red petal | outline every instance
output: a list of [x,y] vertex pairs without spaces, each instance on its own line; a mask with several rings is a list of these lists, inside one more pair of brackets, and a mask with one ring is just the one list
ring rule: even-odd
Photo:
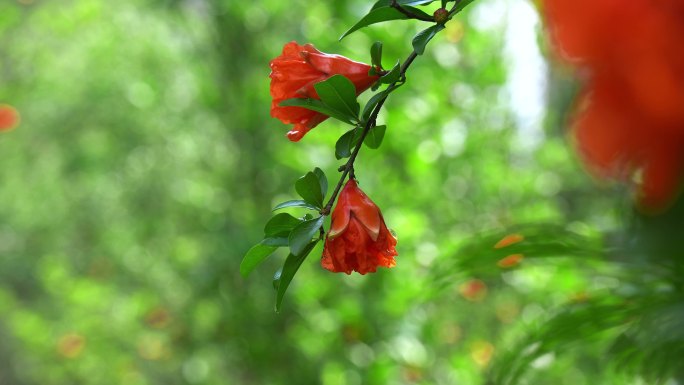
[[684,174],[683,166],[684,156],[681,152],[681,142],[680,146],[664,145],[656,149],[649,159],[643,170],[642,182],[638,196],[640,206],[647,211],[658,212],[668,207],[674,200],[681,187],[681,179]]
[[300,45],[295,42],[288,42],[283,48],[282,54],[271,61],[271,77],[270,93],[272,98],[271,115],[286,124],[296,124],[287,136],[292,141],[298,141],[311,129],[327,118],[327,116],[296,107],[279,107],[278,104],[284,100],[292,98],[319,98],[313,85],[335,74],[341,74],[348,77],[355,85],[358,94],[368,88],[377,80],[377,76],[368,76],[369,66],[340,56],[321,53],[310,44]]

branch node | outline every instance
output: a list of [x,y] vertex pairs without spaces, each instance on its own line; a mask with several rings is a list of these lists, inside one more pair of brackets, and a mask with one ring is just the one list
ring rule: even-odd
[[[354,170],[353,166],[357,156],[369,131],[375,126],[377,117],[385,102],[390,93],[386,93],[374,107],[369,117],[364,126],[359,140],[346,163],[338,168],[338,172],[343,172],[327,203],[319,213],[324,216],[329,215],[336,198],[341,189],[344,182],[347,176],[355,180]],[[409,67],[417,57],[418,55],[414,50],[400,67],[400,77],[404,82],[406,72]],[[393,90],[398,81],[389,85],[388,88]],[[396,0],[392,1],[396,4]]]
[[415,19],[423,21],[434,22],[434,18],[426,17],[425,16],[416,14],[404,8],[396,2],[398,1],[396,0],[392,0],[390,4],[391,7],[397,10],[406,16],[411,19]]

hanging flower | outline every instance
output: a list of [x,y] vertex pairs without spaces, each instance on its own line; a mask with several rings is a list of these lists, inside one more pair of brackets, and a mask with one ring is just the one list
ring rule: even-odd
[[612,178],[636,184],[638,203],[649,211],[662,210],[677,197],[684,174],[684,51],[681,47],[684,40],[684,3],[680,0],[634,0],[626,2],[618,0],[545,0],[543,7],[552,40],[560,56],[579,67],[585,75],[585,85],[577,103],[572,130],[579,151],[592,173],[602,178]]
[[287,137],[292,141],[297,142],[310,130],[329,117],[323,114],[300,107],[282,107],[277,105],[282,101],[293,98],[319,98],[314,88],[314,84],[323,81],[336,74],[340,74],[346,77],[355,85],[357,95],[369,88],[378,78],[378,76],[369,76],[368,73],[371,68],[369,65],[353,61],[340,55],[326,54],[319,51],[310,44],[301,46],[294,42],[289,42],[284,47],[281,55],[270,61],[271,72],[270,76],[271,80],[270,91],[272,99],[271,115],[286,124],[294,124],[292,130],[288,132]]
[[324,268],[333,272],[344,272],[349,275],[354,270],[363,275],[369,272],[375,272],[378,266],[390,268],[396,265],[394,257],[398,254],[395,249],[397,241],[387,228],[379,208],[372,202],[368,196],[359,189],[355,181],[350,179],[340,193],[337,204],[331,215],[331,227],[326,238],[321,263]]

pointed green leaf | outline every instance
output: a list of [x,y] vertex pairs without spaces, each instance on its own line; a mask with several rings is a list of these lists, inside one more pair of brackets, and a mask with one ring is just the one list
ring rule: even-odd
[[312,172],[308,172],[307,174],[297,180],[295,184],[295,188],[298,194],[308,203],[320,209],[323,204],[323,196],[321,192],[321,185],[317,176]]
[[305,221],[301,223],[293,229],[289,236],[289,244],[291,253],[295,255],[299,255],[304,251],[306,246],[319,231],[324,221],[324,217],[320,217]]
[[251,248],[246,254],[243,259],[240,265],[240,272],[243,277],[247,277],[255,268],[277,249],[277,247],[273,246],[264,245],[263,243],[259,243]]
[[274,211],[285,208],[293,207],[297,207],[306,208],[312,210],[319,211],[320,209],[310,204],[303,200],[292,200],[284,202],[283,202],[274,207],[272,211]]
[[356,147],[363,133],[364,129],[363,127],[357,127],[352,131],[351,146],[352,151],[354,147]]
[[316,167],[313,172],[317,177],[319,181],[320,189],[320,190],[323,197],[324,199],[327,194],[328,186],[328,184],[327,178],[324,173],[320,168]]
[[382,68],[382,46],[383,46],[382,42],[378,41],[371,46],[371,61],[373,66],[375,67]]
[[461,1],[457,3],[455,8],[453,14],[456,14],[460,12],[467,6],[475,0],[461,0]]
[[[542,224],[514,226],[503,231],[496,231],[472,237],[457,253],[458,258],[449,259],[440,262],[440,266],[434,270],[436,278],[432,281],[445,283],[452,281],[454,274],[467,274],[482,278],[498,276],[507,268],[506,258],[512,255],[521,255],[523,265],[526,260],[565,257],[570,256],[586,260],[599,260],[605,257],[605,252],[602,246],[600,237],[595,235],[580,235],[562,226],[547,223]],[[521,240],[510,244],[501,242],[512,235]]]
[[287,237],[269,237],[262,240],[261,243],[262,244],[266,246],[282,247],[286,247],[289,246],[289,241]]
[[337,159],[348,158],[359,141],[363,131],[363,127],[356,127],[356,128],[347,132],[340,137],[336,143],[335,155]]
[[314,85],[315,90],[323,103],[327,106],[346,116],[352,121],[357,121],[360,107],[356,99],[356,89],[354,85],[349,79],[342,75],[335,75],[327,79]]
[[294,276],[297,272],[303,262],[316,245],[319,240],[315,240],[305,245],[300,255],[289,254],[283,266],[274,276],[273,284],[276,291],[276,303],[275,308],[276,312],[280,312],[281,305],[285,294]]
[[386,125],[380,125],[375,127],[370,130],[364,140],[364,144],[371,149],[375,149],[379,148],[382,143],[385,133],[386,129]]
[[335,148],[335,155],[337,159],[348,158],[351,154],[351,147],[352,149],[351,141],[355,130],[350,130],[341,136],[336,143]]
[[265,237],[287,236],[294,227],[301,223],[301,220],[296,218],[289,214],[284,213],[277,214],[268,221],[264,229]]
[[367,122],[371,115],[373,110],[376,106],[383,98],[389,94],[394,91],[402,85],[402,83],[392,85],[386,89],[374,95],[369,100],[366,104],[362,113],[362,121]]
[[279,106],[288,107],[299,107],[308,109],[313,111],[318,112],[333,118],[349,124],[355,124],[356,120],[356,117],[352,116],[351,117],[346,114],[328,106],[321,101],[320,100],[303,98],[291,98],[283,101],[279,103]]
[[[341,40],[348,35],[364,27],[381,22],[393,20],[407,19],[409,17],[394,8],[387,6],[378,6],[377,8],[373,8],[370,12],[341,36],[338,40]],[[407,6],[406,8],[415,14],[427,17],[431,17],[427,14],[419,9]]]
[[437,33],[446,27],[442,24],[438,24],[430,27],[418,33],[414,38],[412,42],[413,47],[415,52],[421,56],[424,52],[426,46],[429,42]]
[[[397,4],[405,6],[407,5],[411,6],[412,5],[427,5],[433,2],[435,0],[397,0]],[[374,9],[382,7],[389,7],[391,3],[391,0],[378,0],[371,9]]]
[[362,113],[362,121],[365,122],[369,119],[375,106],[379,103],[381,99],[385,97],[387,93],[387,89],[372,96],[366,104]]
[[401,66],[399,61],[397,61],[397,62],[393,68],[385,75],[380,78],[380,83],[387,84],[395,83],[395,82],[399,81],[401,73]]
[[[578,341],[588,341],[594,339],[600,334],[604,338],[613,338],[606,335],[606,331],[633,325],[635,319],[642,318],[649,312],[644,309],[654,306],[653,302],[643,299],[633,295],[615,296],[598,293],[585,301],[565,304],[554,311],[550,317],[546,317],[539,327],[529,331],[507,351],[496,358],[488,375],[491,384],[516,384],[521,383],[520,378],[532,367],[535,360],[547,353],[558,352],[571,346]],[[652,369],[654,361],[646,360],[645,364]],[[636,350],[642,352],[649,344],[639,346]],[[681,358],[675,361],[677,368],[681,366]],[[664,347],[660,345],[657,350],[662,351]],[[662,332],[663,326],[659,325],[658,330]],[[645,298],[654,298],[646,294]],[[642,330],[645,325],[641,324]]]

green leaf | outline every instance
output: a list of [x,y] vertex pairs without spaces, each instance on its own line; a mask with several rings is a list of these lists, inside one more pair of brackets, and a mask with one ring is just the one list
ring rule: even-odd
[[283,101],[279,103],[279,106],[288,107],[299,107],[308,109],[313,111],[318,112],[333,118],[349,124],[356,124],[356,117],[351,117],[335,109],[330,107],[319,100],[303,98],[291,98]]
[[367,122],[371,115],[373,110],[378,103],[387,95],[388,95],[395,90],[401,86],[401,84],[395,84],[380,92],[374,95],[369,100],[366,104],[362,113],[362,121]]
[[349,131],[344,134],[340,137],[336,143],[335,154],[337,159],[346,158],[350,156],[353,150],[359,141],[363,131],[363,127],[357,127]]
[[254,269],[278,248],[275,246],[271,246],[263,244],[263,240],[261,243],[257,244],[248,250],[242,261],[240,265],[240,272],[243,277],[247,277]]
[[380,78],[379,81],[384,84],[389,84],[397,82],[399,80],[401,73],[401,65],[399,61],[397,61],[397,62],[393,68],[385,75]]
[[[581,235],[560,226],[548,223],[543,224],[513,226],[503,231],[497,231],[472,237],[456,254],[455,258],[442,260],[434,270],[434,276],[432,281],[436,283],[435,287],[440,288],[441,283],[448,287],[454,279],[454,275],[463,274],[484,278],[500,276],[507,267],[501,265],[507,257],[518,254],[523,256],[522,265],[528,260],[571,256],[586,261],[603,259],[604,253],[600,237]],[[521,235],[522,240],[503,246],[500,242],[512,235]]]
[[274,207],[272,211],[274,211],[285,208],[293,207],[297,207],[306,208],[312,210],[318,211],[321,210],[317,207],[310,204],[303,200],[291,200],[289,201],[283,202]]
[[378,41],[376,41],[371,47],[371,61],[373,66],[375,67],[382,68],[382,42]]
[[295,255],[300,255],[305,250],[306,246],[319,231],[324,221],[324,217],[320,217],[305,221],[301,223],[293,229],[289,236],[289,245],[291,253]]
[[386,129],[386,125],[380,125],[375,127],[370,130],[364,140],[364,144],[371,149],[375,149],[379,148],[382,143],[385,133]]
[[364,128],[362,127],[356,127],[353,131],[351,142],[352,146],[351,148],[353,149],[358,143],[363,133]]
[[[652,301],[643,301],[647,298],[641,298],[634,296],[616,297],[604,295],[599,295],[578,303],[567,303],[555,311],[553,315],[545,319],[538,327],[531,330],[521,339],[496,358],[488,374],[490,380],[486,383],[499,384],[517,384],[525,372],[531,367],[533,362],[543,355],[551,352],[558,353],[571,346],[578,341],[589,341],[602,334],[603,338],[607,338],[606,331],[627,327],[637,319],[643,317],[646,309],[653,307]],[[681,358],[678,358],[676,366],[681,367]],[[652,368],[654,361],[648,360],[648,366]],[[658,350],[662,351],[663,347],[659,345]],[[645,349],[643,345],[638,350]]]
[[297,180],[295,184],[295,188],[298,194],[308,203],[320,209],[323,204],[323,196],[321,190],[321,185],[318,176],[312,172],[308,172],[307,174]]
[[352,121],[357,121],[360,107],[356,99],[356,89],[353,83],[346,77],[338,74],[314,85],[315,90],[323,103],[329,107],[346,116]]
[[281,247],[285,247],[289,246],[289,241],[287,237],[269,237],[262,240],[261,244],[268,246]]
[[446,27],[442,24],[438,24],[430,27],[418,33],[414,38],[412,42],[413,47],[415,52],[420,55],[424,54],[425,48],[428,43],[437,33]]
[[285,213],[279,213],[270,219],[265,226],[264,231],[266,237],[287,236],[293,228],[299,224],[301,220],[296,218],[289,214]]
[[276,291],[276,303],[275,308],[276,312],[280,312],[281,305],[285,294],[294,276],[297,272],[303,262],[316,245],[319,240],[315,240],[304,246],[301,255],[289,254],[283,266],[274,276],[273,284]]
[[348,158],[351,154],[351,149],[354,147],[351,143],[353,135],[356,129],[354,129],[347,132],[340,137],[336,143],[335,148],[335,153],[336,159]]
[[362,113],[362,121],[365,122],[369,119],[375,106],[380,102],[380,100],[388,94],[387,89],[372,96],[366,104]]
[[460,12],[467,6],[473,2],[475,0],[461,0],[461,1],[457,3],[455,8],[453,14],[456,14]]
[[[338,39],[341,40],[348,35],[364,27],[381,22],[393,20],[408,19],[407,16],[394,8],[387,6],[379,6],[373,8],[369,13],[347,31]],[[424,15],[426,17],[430,17],[428,14],[418,9],[410,7],[405,8],[416,14]]]
[[[397,0],[397,4],[404,6],[419,5],[427,5],[433,2],[435,0]],[[389,7],[391,3],[391,0],[378,0],[371,9],[374,9],[382,7]]]
[[313,172],[317,177],[319,182],[321,193],[324,199],[327,194],[328,186],[328,183],[327,178],[324,173],[320,168],[316,167]]

